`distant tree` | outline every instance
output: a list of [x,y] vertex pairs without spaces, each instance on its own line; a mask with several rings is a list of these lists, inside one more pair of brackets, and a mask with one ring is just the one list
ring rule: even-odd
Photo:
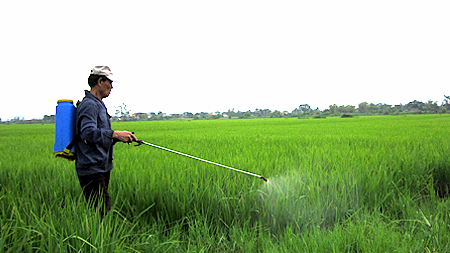
[[254,114],[256,117],[261,117],[262,116],[260,110],[257,108],[256,107]]
[[384,114],[386,115],[390,113],[391,113],[392,106],[391,105],[379,103],[378,105],[377,103],[378,111],[380,114]]
[[314,114],[319,115],[322,113],[318,107],[314,110]]
[[301,104],[298,108],[298,112],[301,114],[309,114],[313,111],[312,110],[309,104]]
[[227,114],[229,118],[230,120],[231,118],[236,116],[236,114],[234,110],[234,107],[233,109],[229,110],[231,109],[228,109]]
[[264,117],[270,117],[272,112],[270,112],[272,111],[268,109],[264,109],[259,111],[263,118]]
[[137,120],[148,120],[149,116],[147,113],[137,113],[133,115],[135,116]]
[[358,107],[358,112],[364,114],[368,113],[369,112],[368,109],[368,104],[367,102],[363,102],[359,104]]
[[43,117],[43,121],[50,123],[56,122],[55,121],[55,115],[44,115]]
[[215,114],[210,117],[213,119],[218,119],[222,117],[222,113],[221,115],[220,111],[217,111],[214,113]]
[[250,118],[252,115],[250,110],[248,110],[248,111],[243,113],[243,118]]
[[444,99],[441,105],[443,107],[447,110],[445,111],[449,111],[450,109],[450,96],[448,96],[444,95]]
[[202,113],[197,113],[194,115],[194,119],[197,120],[203,119],[207,119],[209,118],[209,114],[205,112],[200,112]]
[[343,105],[336,108],[336,109],[339,113],[343,114],[341,113],[354,113],[356,110],[355,106],[350,105],[344,106]]
[[430,100],[425,104],[423,104],[423,106],[422,110],[426,112],[427,113],[438,113],[439,109],[439,107],[437,103],[438,102],[435,102],[431,100]]
[[332,115],[334,115],[338,113],[337,109],[338,107],[335,103],[334,105],[330,105],[329,108],[329,113]]
[[415,100],[411,102],[410,102],[403,107],[407,110],[406,111],[410,112],[415,111],[421,111],[423,107],[423,104],[425,103]]
[[178,119],[182,118],[182,115],[180,114],[172,114],[171,117],[173,119]]
[[395,113],[398,114],[403,112],[404,110],[404,106],[401,104],[397,105],[395,105],[394,108]]
[[185,118],[194,118],[194,114],[190,112],[185,112],[181,115]]
[[25,118],[21,116],[17,116],[15,117],[10,121],[13,123],[24,123],[22,122],[26,119]]
[[281,112],[277,110],[273,111],[275,112],[272,112],[270,117],[273,118],[281,118],[283,116]]
[[114,108],[116,109],[115,116],[121,120],[128,120],[130,117],[130,110],[127,110],[126,106],[123,102],[122,105]]

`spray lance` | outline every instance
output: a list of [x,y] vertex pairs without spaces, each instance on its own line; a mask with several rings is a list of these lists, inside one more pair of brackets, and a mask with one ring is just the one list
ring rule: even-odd
[[134,146],[141,146],[142,144],[154,147],[160,149],[170,152],[187,157],[203,162],[205,162],[214,165],[231,170],[255,177],[260,178],[267,182],[269,180],[268,179],[262,176],[252,173],[234,168],[217,163],[200,158],[183,153],[173,150],[163,147],[140,140],[135,140],[138,144]]

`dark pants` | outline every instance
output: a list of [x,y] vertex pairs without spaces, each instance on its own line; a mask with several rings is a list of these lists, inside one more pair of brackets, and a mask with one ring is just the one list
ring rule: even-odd
[[94,210],[98,211],[98,204],[101,196],[102,205],[99,210],[102,217],[108,213],[111,209],[111,205],[110,198],[108,192],[108,188],[110,177],[110,171],[105,173],[98,173],[85,176],[79,176],[79,181],[83,191],[85,197],[90,206],[94,207]]

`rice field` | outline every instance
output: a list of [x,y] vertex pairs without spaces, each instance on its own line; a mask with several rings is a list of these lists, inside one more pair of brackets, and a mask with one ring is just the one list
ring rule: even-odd
[[448,190],[450,183],[450,115],[410,115],[406,116],[373,116],[349,118],[303,119],[274,119],[132,122],[113,123],[113,129],[134,131],[139,139],[151,143],[266,177],[270,182],[147,146],[116,144],[114,152],[114,169],[111,174],[110,193],[113,206],[111,211],[103,220],[86,206],[75,172],[74,163],[53,157],[54,125],[0,125],[0,252],[446,252],[450,251],[450,203],[448,199]]

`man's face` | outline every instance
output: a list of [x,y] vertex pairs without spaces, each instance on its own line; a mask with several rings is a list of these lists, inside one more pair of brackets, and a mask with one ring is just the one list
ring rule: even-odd
[[102,98],[104,98],[108,97],[111,92],[112,88],[113,88],[112,81],[108,79],[106,80],[104,80],[100,81],[101,92]]

